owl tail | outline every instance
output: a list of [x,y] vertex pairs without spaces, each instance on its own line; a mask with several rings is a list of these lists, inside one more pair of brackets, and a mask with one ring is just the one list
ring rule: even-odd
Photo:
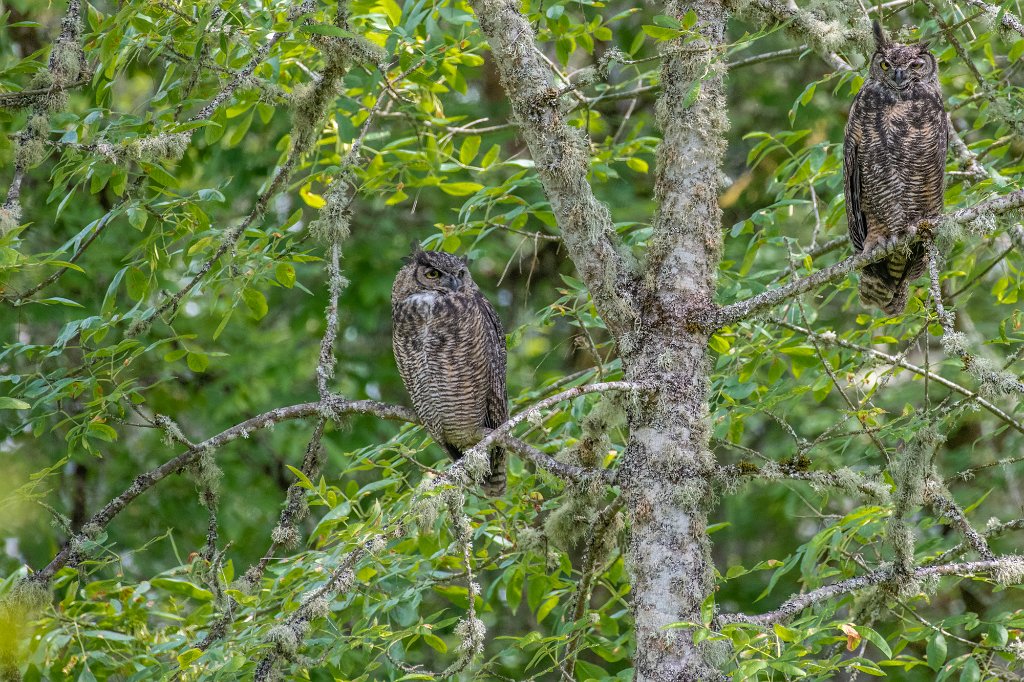
[[[909,282],[908,278],[895,279],[886,272],[876,272],[874,268],[870,266],[861,272],[859,288],[859,295],[862,305],[881,308],[887,315],[896,315],[902,313],[905,308],[909,294]],[[883,260],[882,268],[886,267]]]
[[[505,493],[507,481],[507,454],[504,448],[494,447],[489,450],[489,471],[484,476],[480,486],[488,497],[500,497]],[[447,443],[442,444],[452,458],[457,461],[464,455],[459,448]]]
[[489,453],[490,471],[485,475],[481,486],[485,494],[489,497],[499,497],[505,494],[507,482],[507,454],[504,448],[497,447],[491,449]]

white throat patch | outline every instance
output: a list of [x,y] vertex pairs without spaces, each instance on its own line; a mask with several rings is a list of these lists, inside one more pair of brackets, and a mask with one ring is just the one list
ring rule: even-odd
[[406,303],[410,304],[418,311],[422,313],[429,312],[440,298],[440,294],[435,291],[421,291],[408,296],[405,300]]

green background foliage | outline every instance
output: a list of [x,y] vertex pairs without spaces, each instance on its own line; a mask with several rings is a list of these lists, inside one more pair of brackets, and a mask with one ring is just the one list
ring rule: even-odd
[[[374,103],[388,96],[364,138],[349,238],[344,241],[335,391],[348,398],[408,404],[390,350],[390,284],[410,241],[463,254],[507,327],[512,412],[565,388],[620,377],[614,349],[559,243],[557,229],[471,10],[462,1],[355,0],[348,31],[334,30],[332,5],[289,19],[289,2],[127,1],[88,4],[82,42],[93,76],[47,122],[23,184],[21,221],[0,236],[3,347],[0,353],[0,507],[7,539],[0,593],[46,564],[107,500],[182,449],[151,422],[165,414],[195,443],[270,409],[317,400],[316,371],[328,297],[324,249],[307,228]],[[279,643],[274,627],[356,549],[409,513],[420,517],[356,562],[351,583],[312,624],[287,674],[310,680],[421,679],[393,662],[440,670],[458,657],[456,627],[468,608],[466,567],[446,511],[427,519],[413,501],[419,484],[450,465],[420,429],[354,414],[327,425],[324,467],[312,481],[297,475],[312,425],[299,419],[256,431],[213,452],[214,463],[169,478],[135,500],[106,529],[86,529],[84,562],[58,571],[48,605],[5,623],[0,649],[14,652],[25,679],[232,679],[252,675],[259,657]],[[899,355],[974,391],[980,382],[944,353],[923,285],[899,319],[860,309],[854,277],[712,337],[712,445],[723,464],[778,462],[788,469],[876,471],[886,463],[868,432],[896,454],[934,425],[943,436],[933,462],[975,524],[1020,517],[1020,397],[988,396],[1018,427],[948,388],[882,362],[863,349]],[[737,679],[832,679],[846,670],[904,680],[1015,678],[1024,614],[1019,588],[981,579],[944,579],[879,606],[876,592],[844,597],[817,606],[784,627],[707,629],[713,611],[769,611],[793,593],[861,573],[894,556],[886,537],[893,504],[786,479],[725,484],[711,530],[720,581],[700,636],[732,640],[725,669]],[[863,13],[831,0],[808,6],[832,32],[814,36],[735,17],[725,54],[731,128],[722,192],[725,244],[717,299],[729,304],[849,255],[845,241],[822,254],[815,247],[845,235],[841,142],[846,110],[863,77],[834,69],[808,48],[771,60],[739,64],[750,56],[827,41],[855,66],[869,38]],[[466,679],[556,679],[569,642],[581,643],[576,680],[631,680],[630,587],[617,524],[601,556],[590,613],[574,624],[572,610],[590,526],[616,491],[568,485],[513,456],[508,494],[495,501],[468,494],[477,613],[488,629],[483,652]],[[629,245],[642,255],[652,213],[658,49],[695,28],[629,2],[524,2],[554,72],[573,125],[586,129],[592,144],[591,180]],[[907,39],[932,38],[947,103],[962,136],[990,174],[979,180],[951,156],[946,201],[950,209],[1019,187],[1024,154],[1024,37],[1000,29],[978,9],[939,3],[889,3],[884,23]],[[942,286],[974,353],[1000,363],[1022,353],[1022,252],[1006,236],[1020,216],[1010,215],[994,231],[948,241]],[[25,90],[46,66],[65,6],[13,1],[0,22],[0,89]],[[553,456],[579,457],[586,418],[599,403],[612,417],[596,463],[614,469],[625,444],[619,400],[587,395],[520,427],[520,436]],[[310,125],[316,138],[283,187],[177,309],[152,317],[216,252],[228,230],[239,225]],[[325,67],[325,53],[354,33],[386,55],[379,65],[350,49],[348,70],[322,121],[303,98]],[[256,590],[236,581],[266,552],[289,486],[298,485],[309,508],[299,548],[277,550]],[[910,516],[920,563],[960,542],[949,521],[925,507]],[[253,75],[207,119],[189,122],[249,62],[272,30],[285,32]],[[37,111],[0,109],[0,168],[14,169],[18,134]],[[203,553],[209,516],[196,493],[219,478],[219,562]],[[226,636],[197,649],[231,598],[237,603]],[[791,325],[832,333],[849,346],[814,341]],[[1019,534],[993,539],[994,550],[1012,552]],[[25,291],[64,268],[58,281],[26,298]],[[413,68],[388,91],[383,82]]]

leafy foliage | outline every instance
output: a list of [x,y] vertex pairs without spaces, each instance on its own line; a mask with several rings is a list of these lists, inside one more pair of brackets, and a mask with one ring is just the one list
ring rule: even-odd
[[[320,340],[328,326],[331,249],[311,238],[310,224],[330,214],[332,187],[357,186],[348,235],[333,232],[345,277],[332,390],[349,398],[406,403],[387,343],[390,281],[410,240],[465,254],[507,326],[513,413],[561,390],[622,375],[608,332],[562,250],[554,213],[508,116],[510,110],[467,2],[355,0],[348,9],[327,3],[134,1],[84,4],[82,42],[90,77],[67,91],[68,100],[0,109],[2,168],[25,167],[18,219],[0,223],[0,280],[6,340],[0,353],[3,489],[0,506],[9,528],[0,613],[0,661],[27,679],[232,679],[253,676],[271,651],[301,679],[422,679],[464,658],[479,679],[557,679],[568,657],[576,680],[631,680],[632,629],[616,489],[566,483],[518,457],[511,460],[509,493],[498,501],[467,494],[468,539],[447,461],[420,429],[362,414],[334,415],[319,408],[254,424],[133,500],[108,526],[88,523],[93,512],[184,449],[274,409],[316,401]],[[898,464],[927,428],[941,435],[924,455],[972,521],[987,519],[993,548],[1008,547],[1020,506],[1016,468],[1023,430],[1020,394],[1004,396],[940,345],[944,333],[922,286],[901,318],[883,318],[860,309],[850,279],[712,336],[711,445],[725,466],[714,536],[719,582],[698,623],[681,623],[700,640],[730,642],[724,668],[735,680],[833,679],[843,672],[907,679],[998,679],[1016,674],[1024,624],[1016,580],[944,578],[841,595],[770,627],[717,620],[722,613],[769,611],[793,594],[861,575],[909,551],[916,565],[943,557],[960,543],[955,521],[919,499],[906,519],[916,543],[893,543]],[[731,304],[846,256],[841,174],[842,113],[863,79],[803,51],[781,61],[742,60],[796,45],[779,28],[737,13],[726,50],[732,131],[722,198],[727,231],[717,299]],[[659,49],[684,49],[695,38],[697,15],[678,20],[624,2],[525,3],[570,123],[590,135],[590,177],[630,249],[642,259],[650,232]],[[934,40],[948,106],[972,157],[951,155],[945,204],[953,209],[1019,188],[1024,155],[1023,36],[998,28],[999,17],[946,4],[897,7],[889,23]],[[1011,213],[949,242],[941,286],[972,354],[1020,377],[1024,280],[1019,216]],[[579,396],[519,428],[518,436],[569,464],[616,469],[629,437],[621,420],[629,397]],[[43,87],[63,8],[13,1],[1,22],[0,85],[11,93]],[[50,562],[67,542],[76,558],[55,572],[45,606],[26,596],[23,578]],[[858,5],[844,16],[853,36],[839,52],[855,64],[865,20]],[[316,418],[325,418],[324,458],[304,457]],[[806,10],[837,22],[839,2]],[[477,657],[474,616],[487,628]],[[282,508],[295,517],[297,533],[279,518]]]

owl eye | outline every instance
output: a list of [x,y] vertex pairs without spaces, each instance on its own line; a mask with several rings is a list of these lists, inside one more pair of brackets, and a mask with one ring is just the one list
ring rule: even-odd
[[913,62],[912,66],[915,70],[919,71],[923,69],[925,65],[923,61],[919,60],[914,62]]
[[881,67],[883,71],[888,71],[890,67],[890,65],[888,61],[883,59],[880,63],[880,67]]
[[425,277],[428,279],[436,279],[440,277],[440,274],[438,270],[431,268],[425,272]]

